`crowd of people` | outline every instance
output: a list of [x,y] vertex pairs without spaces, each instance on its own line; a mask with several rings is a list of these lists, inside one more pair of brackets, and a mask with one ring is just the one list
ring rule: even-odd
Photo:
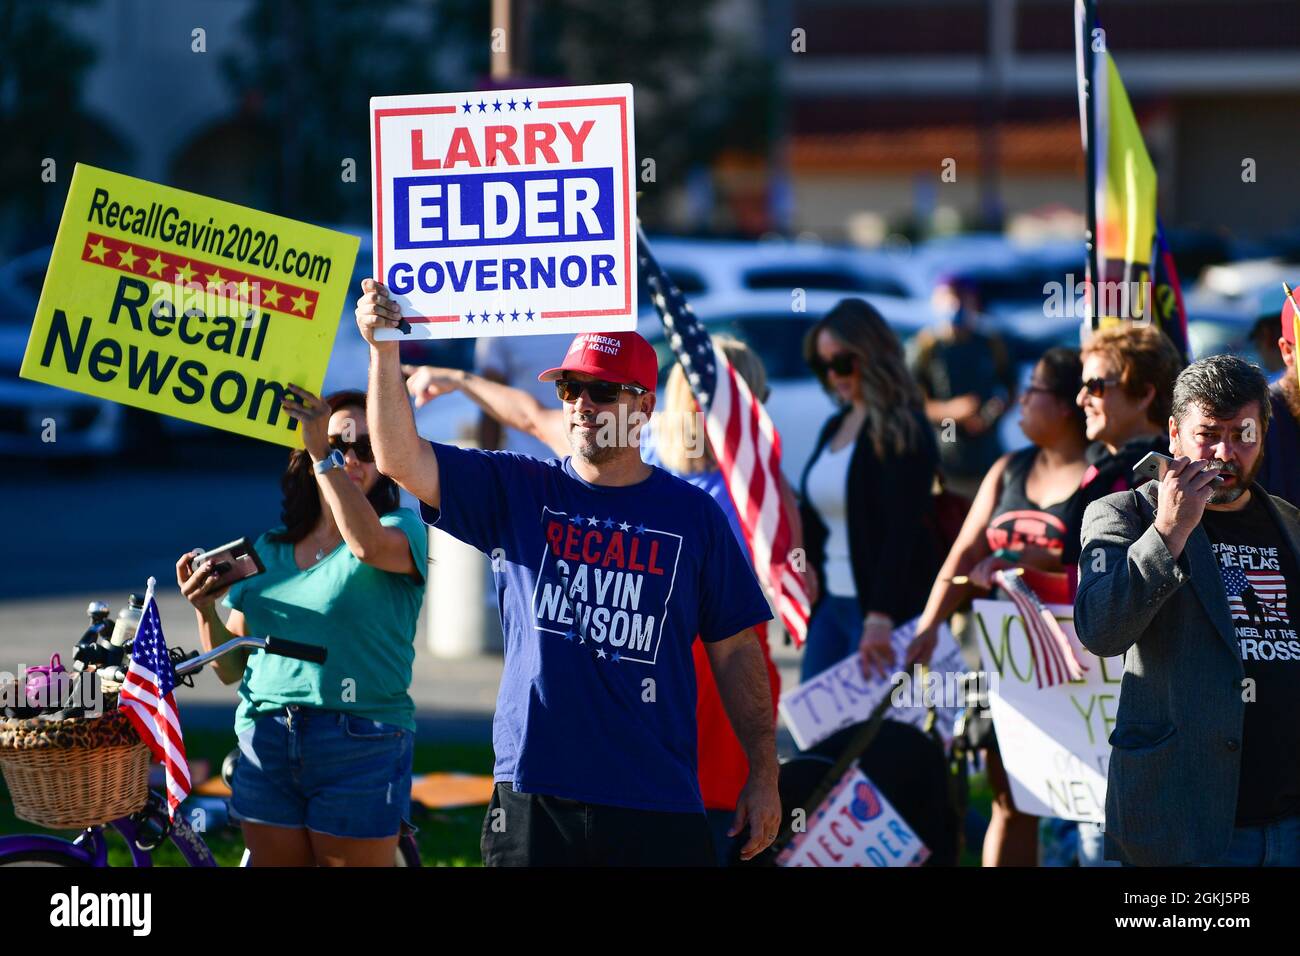
[[[284,407],[302,423],[304,443],[282,476],[283,522],[255,544],[268,570],[221,595],[212,569],[179,557],[177,582],[196,610],[205,648],[233,634],[269,632],[330,648],[327,666],[254,655],[216,665],[222,681],[239,684],[239,763],[231,789],[255,865],[388,862],[409,810],[414,704],[409,694],[416,618],[427,572],[426,523],[491,554],[506,651],[493,731],[495,786],[481,836],[487,865],[713,865],[755,860],[775,841],[784,821],[775,730],[780,681],[768,648],[769,607],[683,370],[673,367],[660,399],[658,357],[637,333],[578,335],[561,357],[553,337],[481,339],[480,372],[401,365],[398,343],[375,335],[398,324],[399,309],[380,282],[365,280],[355,317],[371,352],[368,391],[318,397],[296,389]],[[800,671],[804,680],[857,653],[864,673],[887,676],[929,661],[945,621],[958,633],[971,599],[997,593],[996,572],[1017,567],[1043,603],[1075,603],[1078,640],[1094,654],[1125,658],[1103,825],[1078,825],[1080,864],[1300,864],[1300,648],[1286,605],[1300,562],[1300,386],[1290,305],[1280,318],[1278,383],[1236,356],[1212,356],[1189,365],[1158,328],[1133,324],[1099,329],[1078,348],[1047,349],[1021,390],[1001,340],[980,328],[975,290],[954,278],[935,297],[944,320],[907,350],[867,302],[846,298],[810,328],[803,356],[835,405],[793,487],[782,488],[813,605]],[[1038,864],[1040,819],[1017,811],[995,734],[972,719],[967,736],[983,755],[994,800],[982,852],[985,866]],[[484,411],[483,439],[508,450],[462,448],[419,438],[411,408],[457,389]],[[742,342],[719,336],[717,343],[760,401],[769,395],[762,360]],[[1028,448],[1002,454],[996,424],[1016,404]],[[1161,478],[1139,486],[1133,467],[1152,450],[1171,457]],[[891,635],[915,619],[915,635],[899,657]],[[420,501],[420,515],[399,507],[398,486]]]

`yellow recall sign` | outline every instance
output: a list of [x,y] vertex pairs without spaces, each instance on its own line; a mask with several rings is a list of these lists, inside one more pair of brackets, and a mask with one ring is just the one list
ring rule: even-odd
[[296,422],[280,408],[288,382],[319,394],[358,250],[356,237],[84,165],[76,165],[20,373],[23,377],[293,447],[302,445]]

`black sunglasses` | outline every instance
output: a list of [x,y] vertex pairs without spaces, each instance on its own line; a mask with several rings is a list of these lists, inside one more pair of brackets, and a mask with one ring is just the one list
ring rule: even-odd
[[1113,379],[1107,379],[1098,377],[1083,381],[1082,387],[1091,396],[1095,398],[1102,398],[1107,387],[1114,386],[1119,384],[1119,380]]
[[331,448],[341,451],[345,456],[349,450],[353,450],[360,460],[367,463],[374,463],[374,456],[369,436],[362,436],[353,441],[347,441],[340,435],[329,436],[329,444]]
[[567,403],[576,403],[585,390],[593,403],[600,404],[611,404],[617,401],[621,391],[625,389],[638,395],[646,393],[646,389],[636,385],[599,381],[584,382],[566,379],[557,379],[555,383],[557,394],[561,401]]
[[850,352],[840,352],[828,360],[823,360],[819,357],[815,358],[814,363],[815,370],[822,376],[831,371],[840,377],[851,375],[857,366],[857,356]]

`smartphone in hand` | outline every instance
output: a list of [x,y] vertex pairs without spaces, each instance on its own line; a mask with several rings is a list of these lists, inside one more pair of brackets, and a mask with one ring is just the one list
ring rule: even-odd
[[199,554],[191,559],[190,569],[196,569],[205,562],[212,561],[213,569],[218,575],[216,588],[224,588],[238,581],[263,573],[265,569],[253,546],[245,536],[237,540]]
[[[1136,483],[1143,483],[1149,479],[1160,481],[1174,461],[1172,457],[1156,452],[1149,452],[1136,464],[1132,470]],[[1222,477],[1216,477],[1212,483],[1217,485],[1222,483]]]

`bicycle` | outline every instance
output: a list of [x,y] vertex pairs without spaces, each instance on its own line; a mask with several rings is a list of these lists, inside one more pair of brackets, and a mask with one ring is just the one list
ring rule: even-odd
[[[151,787],[145,808],[107,823],[86,828],[73,841],[46,834],[25,834],[0,837],[0,866],[50,866],[108,868],[109,831],[116,831],[124,840],[131,854],[132,867],[152,867],[152,854],[169,839],[190,867],[216,867],[218,863],[198,832],[180,814],[173,820],[168,819],[166,798]],[[324,648],[268,636],[264,638],[237,637],[208,652],[184,655],[173,667],[178,687],[182,678],[196,673],[213,660],[239,648],[261,649],[271,654],[322,664],[327,656]],[[405,867],[422,866],[413,832],[403,827],[395,855],[395,865]],[[249,853],[246,849],[240,866],[250,866]]]

